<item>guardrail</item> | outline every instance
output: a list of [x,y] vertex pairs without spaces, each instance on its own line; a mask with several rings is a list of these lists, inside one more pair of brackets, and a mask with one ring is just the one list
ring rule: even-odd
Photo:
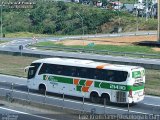
[[[130,56],[134,57],[138,57],[149,58],[158,58],[156,59],[160,58],[160,54],[149,54],[134,52],[136,53],[130,52],[119,52],[115,51],[103,50],[98,50],[87,48],[74,48],[68,47],[62,46],[64,47],[60,46],[50,46],[52,47],[48,46],[34,46],[34,47],[47,50],[53,50],[62,51],[77,52],[89,53],[100,54],[110,55],[119,56],[127,56],[132,57]],[[31,44],[30,47],[33,47]]]
[[[113,108],[104,102],[103,104],[93,104],[88,102],[84,97],[80,100],[78,100],[68,99],[66,95],[63,93],[61,93],[61,97],[56,97],[52,95],[48,95],[47,91],[43,94],[39,94],[36,92],[33,93],[31,90],[26,87],[26,90],[24,91],[18,90],[16,86],[21,87],[17,84],[11,83],[6,83],[11,87],[6,88],[0,87],[0,93],[1,99],[3,96],[7,102],[12,103],[14,104],[16,101],[20,101],[24,104],[25,102],[25,105],[35,105],[36,103],[36,106],[40,107],[40,106],[44,108],[58,110],[56,109],[61,109],[62,111],[66,109],[69,110],[78,111],[82,114],[79,115],[80,119],[84,119],[82,118],[87,116],[84,115],[89,115],[89,117],[99,117],[96,115],[103,115],[100,117],[109,117],[116,118],[120,117],[121,119],[127,115],[130,117],[135,114],[135,115],[139,116],[146,115],[143,117],[148,118],[159,118],[160,116],[158,115],[159,107],[156,106],[152,107],[152,114],[146,114],[137,112],[130,109],[130,105],[128,103],[128,108],[127,106],[122,108],[119,108],[117,109],[113,107]],[[75,112],[76,114],[78,113],[76,112]]]

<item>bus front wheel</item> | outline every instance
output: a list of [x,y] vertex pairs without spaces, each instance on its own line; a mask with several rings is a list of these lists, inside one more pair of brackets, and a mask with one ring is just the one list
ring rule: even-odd
[[46,90],[46,88],[44,84],[40,84],[39,87],[39,91],[41,94],[45,94]]
[[91,102],[95,103],[99,103],[100,101],[100,99],[98,93],[94,92],[93,91],[90,95],[90,98]]

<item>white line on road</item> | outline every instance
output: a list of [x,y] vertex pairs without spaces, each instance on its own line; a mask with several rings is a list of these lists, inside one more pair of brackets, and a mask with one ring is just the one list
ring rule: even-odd
[[145,97],[153,98],[160,99],[160,97],[156,96],[154,96],[146,95]]
[[44,119],[49,120],[56,120],[54,119],[45,117],[37,115],[35,115],[28,113],[24,112],[11,109],[2,107],[0,107],[0,109],[7,110],[8,111],[15,112],[21,114],[23,114],[35,117]]
[[160,105],[156,105],[147,103],[142,103],[145,105],[147,105],[156,107],[160,107]]
[[[26,86],[26,84],[14,83],[13,84],[13,85]],[[0,83],[7,83],[12,84],[12,82],[4,81],[0,81]]]

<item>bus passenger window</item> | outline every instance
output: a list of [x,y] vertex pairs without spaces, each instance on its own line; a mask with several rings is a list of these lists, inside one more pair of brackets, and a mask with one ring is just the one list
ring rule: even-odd
[[112,81],[117,82],[122,82],[126,81],[128,73],[124,71],[114,71],[114,75],[115,79]]
[[63,67],[64,66],[59,65],[58,64],[56,68],[57,72],[57,75],[63,75],[63,70],[64,72]]
[[75,67],[71,67],[70,70],[70,75],[74,77],[78,76],[76,74],[76,68]]
[[47,71],[48,67],[47,69],[47,64],[43,63],[43,64],[39,72],[39,76],[41,74],[47,74],[48,72],[47,73],[48,69]]
[[78,77],[86,78],[87,74],[87,72],[86,68],[76,68],[78,69],[77,74]]
[[107,72],[108,79],[106,80],[110,81],[114,81],[114,71],[108,71],[108,74]]

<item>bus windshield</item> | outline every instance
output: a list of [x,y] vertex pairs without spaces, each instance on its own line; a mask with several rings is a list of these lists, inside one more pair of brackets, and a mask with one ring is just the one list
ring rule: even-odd
[[27,78],[29,79],[34,78],[38,68],[40,65],[40,63],[32,63],[30,66],[29,70],[28,71],[28,77]]

